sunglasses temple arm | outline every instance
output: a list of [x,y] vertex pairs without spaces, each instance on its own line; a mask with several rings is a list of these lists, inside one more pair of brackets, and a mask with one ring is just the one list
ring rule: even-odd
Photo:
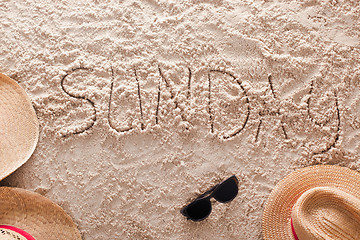
[[239,181],[238,178],[234,175],[231,177],[229,178],[233,178],[237,185],[238,183],[239,185]]
[[219,184],[216,185],[209,190],[202,194],[198,197],[194,200],[196,200],[200,199],[208,195],[211,196],[213,191],[214,191]]

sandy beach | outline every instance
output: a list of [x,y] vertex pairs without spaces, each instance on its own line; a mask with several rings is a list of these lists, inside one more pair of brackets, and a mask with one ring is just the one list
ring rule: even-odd
[[[264,1],[257,0],[175,1],[156,0],[132,1],[19,1],[0,1],[0,71],[17,81],[30,97],[40,123],[39,142],[33,155],[22,167],[0,182],[0,186],[14,186],[37,192],[58,204],[73,218],[85,240],[106,239],[215,239],[262,239],[261,220],[266,200],[276,183],[295,169],[318,164],[328,164],[344,166],[360,171],[360,2],[348,0]],[[239,180],[239,194],[231,203],[222,204],[213,200],[212,214],[205,220],[197,223],[188,220],[179,213],[180,209],[199,195],[235,173]]]

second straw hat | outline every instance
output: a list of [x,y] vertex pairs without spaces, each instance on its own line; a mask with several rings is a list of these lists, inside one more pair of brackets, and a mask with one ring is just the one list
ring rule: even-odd
[[39,126],[36,114],[29,98],[24,90],[12,79],[0,73],[0,180],[6,177],[22,165],[30,158],[36,147],[39,135]]
[[271,193],[267,201],[264,212],[262,225],[263,231],[263,236],[265,240],[304,240],[308,239],[315,240],[341,240],[350,239],[355,240],[360,239],[360,173],[351,169],[343,167],[327,165],[318,165],[297,170],[287,176],[277,184]]
[[39,194],[18,188],[0,187],[0,239],[12,240],[14,239],[19,240],[81,240],[81,235],[72,219],[65,212],[61,207]]

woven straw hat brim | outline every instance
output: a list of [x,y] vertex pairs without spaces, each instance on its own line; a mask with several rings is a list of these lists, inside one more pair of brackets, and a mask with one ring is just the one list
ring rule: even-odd
[[291,219],[291,211],[298,198],[305,192],[310,189],[317,187],[333,187],[355,196],[360,196],[360,173],[350,169],[343,167],[327,165],[319,165],[300,169],[288,175],[277,184],[270,195],[265,206],[262,223],[263,236],[265,240],[293,240],[294,238],[292,234],[290,221]]
[[37,144],[39,135],[39,123],[34,109],[29,98],[24,90],[12,79],[0,73],[0,167],[0,180],[6,177],[13,172],[27,161],[33,153]]
[[81,236],[80,233],[72,219],[68,216],[62,208],[54,203],[50,200],[36,193],[28,191],[23,189],[6,187],[0,187],[0,225],[10,225],[21,229],[32,235],[37,240],[80,240]]

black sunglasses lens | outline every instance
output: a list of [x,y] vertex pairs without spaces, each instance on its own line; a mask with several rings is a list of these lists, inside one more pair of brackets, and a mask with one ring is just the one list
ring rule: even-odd
[[197,200],[189,205],[186,209],[185,211],[187,215],[190,219],[194,221],[198,221],[202,220],[208,216],[211,212],[211,203],[209,199],[199,199],[201,200]]
[[226,180],[218,186],[213,194],[213,197],[218,201],[224,203],[228,202],[232,200],[237,196],[238,192],[238,188],[237,179],[234,177],[232,177]]

